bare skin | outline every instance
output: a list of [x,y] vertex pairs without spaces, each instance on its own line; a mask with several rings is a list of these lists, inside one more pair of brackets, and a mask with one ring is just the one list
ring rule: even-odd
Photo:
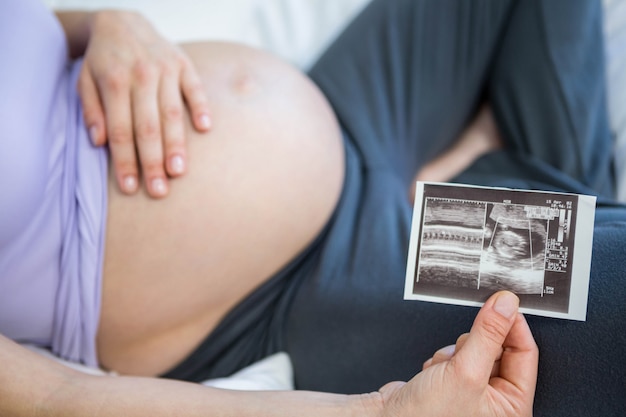
[[112,176],[109,188],[109,209],[103,282],[102,312],[98,337],[99,358],[104,367],[124,374],[155,375],[166,371],[183,359],[214,327],[223,315],[247,294],[277,271],[312,241],[327,221],[338,199],[343,179],[343,151],[338,125],[325,99],[310,81],[289,66],[265,54],[240,46],[213,43],[189,45],[184,48],[203,78],[215,125],[209,135],[195,132],[187,120],[188,172],[181,180],[172,180],[169,198],[157,203],[144,192],[134,197],[123,196]]
[[[228,310],[288,262],[318,234],[330,215],[338,198],[343,177],[343,153],[338,125],[325,99],[308,80],[286,65],[260,52],[229,44],[206,44],[185,45],[185,50],[201,74],[216,122],[209,136],[195,132],[187,120],[186,134],[189,144],[189,173],[184,179],[172,182],[170,197],[156,205],[145,192],[134,198],[125,198],[111,177],[102,313],[98,337],[100,363],[106,368],[124,374],[151,376],[165,372],[185,358],[210,332]],[[500,146],[500,139],[489,107],[485,106],[451,149],[424,167],[416,176],[416,180],[447,181],[481,155]]]
[[[188,46],[181,51],[164,41],[138,14],[106,12],[91,15],[79,12],[60,14],[74,57],[86,53],[79,86],[87,124],[94,143],[102,145],[108,136],[112,156],[106,253],[103,277],[103,301],[98,338],[99,359],[103,366],[121,373],[152,376],[166,371],[185,357],[210,332],[228,310],[304,248],[323,227],[338,198],[343,176],[343,153],[337,124],[325,100],[307,79],[289,67],[261,53],[232,45],[207,44]],[[490,112],[483,109],[454,147],[425,167],[417,176],[417,180],[446,181],[498,143]],[[215,125],[211,135],[203,122],[210,109]],[[183,111],[175,86],[180,86],[191,117]],[[172,170],[173,157],[181,157],[180,171]],[[150,197],[172,196],[158,206]],[[142,165],[143,181],[135,180],[138,165]],[[136,198],[123,198],[138,189],[142,191]],[[188,171],[183,181],[173,179]],[[160,177],[163,188],[153,186]],[[137,137],[133,146],[132,124]],[[204,83],[198,89],[198,75]],[[155,126],[151,134],[144,127]],[[172,180],[164,179],[166,170]]]
[[31,352],[0,336],[0,393],[3,399],[0,403],[0,415],[32,417],[127,416],[256,416],[337,416],[392,417],[420,415],[425,417],[448,416],[498,416],[521,417],[531,416],[537,371],[538,351],[524,317],[518,313],[518,298],[511,293],[501,292],[491,297],[479,312],[469,334],[459,341],[454,352],[433,357],[423,371],[407,382],[390,382],[374,393],[348,396],[301,391],[275,392],[253,392],[221,390],[170,380],[121,376],[96,377],[79,373]]

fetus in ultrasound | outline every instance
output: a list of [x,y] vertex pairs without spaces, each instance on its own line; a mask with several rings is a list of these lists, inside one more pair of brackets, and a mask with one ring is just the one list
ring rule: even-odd
[[490,204],[488,208],[489,214],[485,227],[485,239],[481,262],[480,286],[496,290],[505,289],[513,291],[519,294],[541,294],[543,287],[547,230],[547,220],[528,218],[523,205]]

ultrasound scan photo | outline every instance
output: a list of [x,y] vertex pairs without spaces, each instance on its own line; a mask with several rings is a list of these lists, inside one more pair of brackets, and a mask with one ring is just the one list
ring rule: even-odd
[[432,183],[418,183],[417,188],[406,279],[405,298],[465,305],[480,305],[494,292],[506,290],[516,293],[520,298],[521,310],[527,313],[580,320],[585,319],[595,203],[595,197],[568,194]]

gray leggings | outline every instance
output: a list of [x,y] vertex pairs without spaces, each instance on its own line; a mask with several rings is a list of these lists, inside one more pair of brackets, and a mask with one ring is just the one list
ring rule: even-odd
[[[535,412],[536,416],[626,416],[626,209],[610,201],[613,192],[612,143],[607,121],[604,76],[601,3],[589,0],[379,0],[373,2],[324,55],[310,73],[332,103],[349,140],[354,142],[366,173],[388,170],[407,188],[418,169],[452,143],[485,100],[491,103],[508,151],[489,154],[456,179],[461,182],[599,194],[587,321],[583,323],[528,316],[541,354]],[[300,287],[292,307],[287,346],[293,360],[298,388],[348,392],[372,391],[391,379],[408,379],[437,348],[454,342],[457,335],[468,330],[476,309],[402,301],[402,283],[399,276],[404,271],[389,261],[393,251],[362,240],[385,239],[397,251],[405,248],[382,235],[394,232],[372,230],[344,254],[367,265],[352,265],[349,277],[337,283],[320,274]],[[384,201],[372,208],[384,216]]]
[[298,389],[354,393],[376,390],[389,381],[410,379],[438,348],[455,342],[457,336],[469,330],[477,309],[471,308],[402,300],[411,215],[407,192],[416,170],[451,145],[484,100],[490,101],[508,150],[485,155],[455,180],[468,183],[575,192],[601,195],[597,212],[587,322],[527,317],[541,351],[535,409],[536,416],[626,416],[626,288],[622,264],[626,253],[626,209],[611,202],[613,187],[611,144],[606,115],[600,2],[584,0],[376,0],[343,33],[309,74],[329,98],[343,129],[346,157],[346,177],[341,199],[329,224],[316,240],[294,260],[232,310],[191,356],[164,376],[194,381],[226,375],[279,349],[291,354]]

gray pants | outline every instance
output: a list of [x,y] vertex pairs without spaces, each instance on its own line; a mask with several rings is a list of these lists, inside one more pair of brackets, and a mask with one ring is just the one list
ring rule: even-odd
[[[489,154],[456,179],[467,183],[567,191],[601,195],[597,213],[587,322],[583,323],[528,316],[541,352],[536,404],[536,416],[591,416],[626,415],[626,209],[610,202],[613,192],[612,143],[607,120],[604,74],[601,3],[589,0],[490,0],[379,0],[373,2],[324,55],[310,73],[330,99],[346,133],[356,145],[368,172],[387,169],[393,172],[407,188],[418,169],[452,143],[485,100],[491,103],[508,151]],[[371,390],[393,378],[409,378],[437,348],[454,342],[456,335],[467,331],[477,310],[402,301],[401,281],[374,274],[371,266],[353,274],[356,278],[336,284],[322,278],[302,286],[294,302],[288,347],[294,361],[298,388],[350,392]],[[384,265],[386,250],[378,246],[365,252]],[[336,304],[328,300],[330,293],[342,294]],[[393,287],[393,297],[386,298],[386,287]],[[373,230],[371,236],[360,239],[381,239]],[[309,334],[312,326],[318,334]]]
[[389,381],[410,379],[438,348],[455,342],[457,336],[468,331],[478,309],[402,300],[411,215],[407,192],[417,170],[455,141],[485,99],[491,103],[507,149],[484,156],[455,180],[468,183],[584,193],[601,195],[597,212],[587,322],[527,317],[541,351],[535,411],[536,416],[626,416],[626,288],[622,264],[626,254],[626,209],[610,201],[613,190],[610,138],[606,116],[600,3],[589,0],[375,0],[346,30],[311,71],[311,75],[330,100],[343,130],[346,153],[346,177],[341,199],[329,224],[316,240],[289,264],[232,310],[191,356],[164,376],[195,381],[227,375],[279,349],[288,352],[293,360],[297,388],[349,393],[374,391]]

